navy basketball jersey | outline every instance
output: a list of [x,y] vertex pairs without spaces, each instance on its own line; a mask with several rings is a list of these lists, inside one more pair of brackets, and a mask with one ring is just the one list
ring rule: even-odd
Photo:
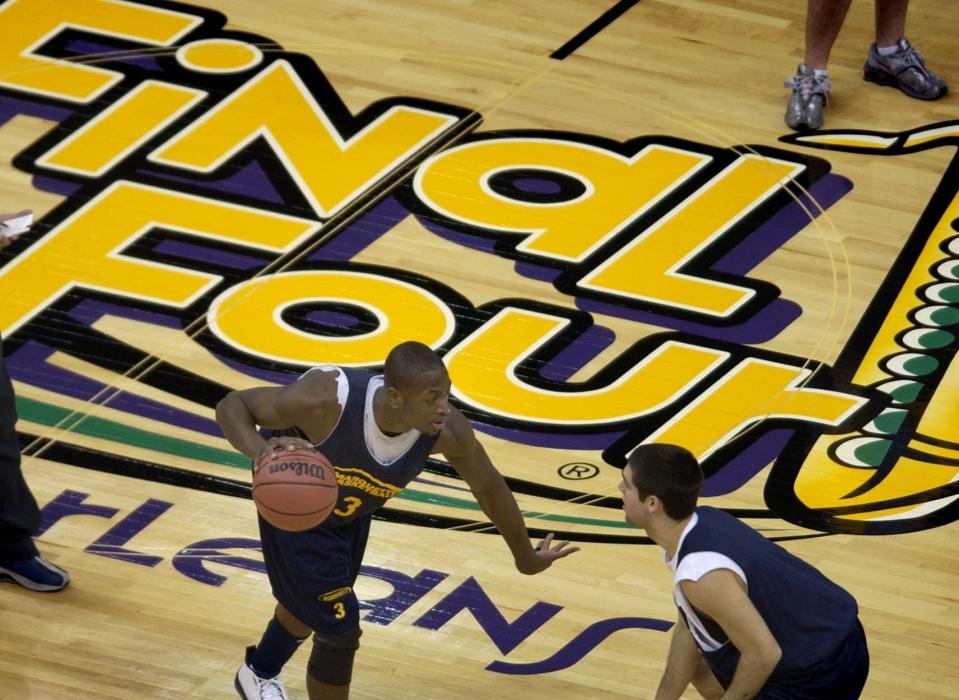
[[[324,367],[340,372],[341,415],[331,433],[314,446],[327,457],[336,470],[339,489],[337,506],[323,525],[331,527],[339,527],[361,516],[370,514],[403,489],[422,469],[439,435],[425,435],[414,429],[397,436],[387,436],[379,430],[373,418],[372,399],[376,390],[383,385],[383,377],[366,371],[335,367]],[[345,392],[345,402],[341,400]]]
[[738,662],[739,653],[716,623],[693,608],[682,593],[680,580],[697,580],[710,571],[729,568],[746,583],[747,594],[782,649],[782,657],[771,678],[814,666],[829,656],[845,641],[857,624],[858,605],[851,595],[816,569],[721,510],[701,505],[696,509],[694,519],[683,533],[677,553],[668,564],[674,572],[674,597],[700,650],[721,683],[728,686]]

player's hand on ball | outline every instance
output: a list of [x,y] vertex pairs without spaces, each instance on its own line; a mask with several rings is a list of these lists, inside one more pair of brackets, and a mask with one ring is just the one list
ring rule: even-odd
[[278,437],[271,437],[264,445],[257,454],[254,460],[254,464],[258,464],[263,460],[273,455],[282,450],[315,449],[313,444],[306,440],[298,437],[288,436],[280,436]]
[[516,560],[517,569],[524,574],[530,575],[538,573],[550,567],[554,561],[567,556],[579,550],[579,546],[572,546],[569,541],[561,541],[553,542],[554,533],[550,533],[533,549],[531,557],[523,560]]

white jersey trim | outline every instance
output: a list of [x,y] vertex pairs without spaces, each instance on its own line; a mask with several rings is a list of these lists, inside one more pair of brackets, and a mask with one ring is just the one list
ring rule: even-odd
[[347,398],[349,391],[349,384],[345,374],[339,366],[331,365],[320,365],[307,370],[300,378],[304,377],[308,374],[316,371],[335,372],[337,383],[337,401],[341,408],[345,407]]
[[300,378],[301,379],[311,372],[319,371],[334,372],[337,383],[337,401],[341,410],[336,422],[324,440],[313,444],[316,446],[320,445],[336,430],[343,415],[349,391],[349,383],[345,374],[339,366],[331,365],[321,365],[312,368],[303,373]]
[[[380,464],[387,466],[395,462],[408,452],[421,434],[419,430],[413,429],[396,436],[388,436],[380,430],[373,415],[373,400],[377,390],[384,385],[383,375],[379,375],[372,378],[368,385],[364,410],[364,435],[366,447],[370,453]],[[331,365],[321,365],[310,369],[301,376],[317,371],[335,372],[337,384],[337,401],[341,409],[340,415],[331,431],[330,436],[336,430],[343,415],[349,393],[349,382],[345,374],[339,366]],[[321,446],[322,442],[314,444]]]
[[368,385],[364,415],[364,435],[367,449],[374,458],[383,465],[387,466],[395,462],[406,454],[421,435],[420,431],[412,429],[396,436],[387,435],[377,426],[373,412],[373,400],[376,392],[384,383],[383,375],[372,378]]
[[[681,608],[690,627],[690,631],[696,639],[700,647],[706,651],[715,651],[729,643],[716,640],[707,632],[706,628],[685,596],[680,585],[682,581],[697,581],[711,571],[726,569],[736,574],[748,588],[748,580],[744,572],[738,564],[726,555],[712,551],[692,552],[685,556],[677,568],[675,560],[667,558],[664,551],[664,559],[674,576],[673,594],[676,605]],[[679,552],[687,535],[698,522],[698,515],[694,514],[681,535],[677,548]]]

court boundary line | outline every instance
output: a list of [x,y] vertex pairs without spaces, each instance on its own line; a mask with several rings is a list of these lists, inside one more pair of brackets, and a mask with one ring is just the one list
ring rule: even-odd
[[563,60],[571,55],[634,6],[638,4],[641,0],[619,0],[619,2],[597,18],[591,23],[550,55],[550,59]]

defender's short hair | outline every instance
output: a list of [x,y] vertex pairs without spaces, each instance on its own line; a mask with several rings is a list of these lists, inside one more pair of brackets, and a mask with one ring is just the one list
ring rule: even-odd
[[395,346],[387,356],[384,367],[384,378],[385,386],[402,390],[421,383],[426,379],[438,372],[447,372],[442,360],[433,349],[422,343],[415,341],[408,341]]
[[704,478],[700,465],[694,455],[683,447],[669,444],[649,444],[639,446],[630,454],[628,462],[631,469],[633,483],[643,500],[651,495],[657,496],[663,504],[666,515],[675,520],[682,520],[690,516],[694,510],[701,491]]

